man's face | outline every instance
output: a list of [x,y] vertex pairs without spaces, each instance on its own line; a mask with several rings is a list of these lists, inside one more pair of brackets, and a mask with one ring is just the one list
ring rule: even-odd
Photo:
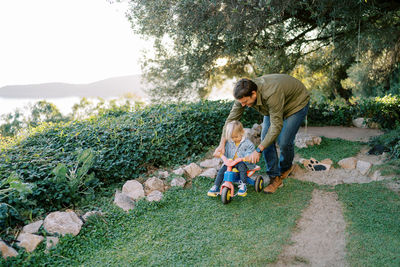
[[256,91],[252,91],[252,95],[251,96],[247,96],[237,100],[241,103],[241,104],[243,107],[246,106],[250,107],[253,106],[256,101],[257,97],[257,95]]

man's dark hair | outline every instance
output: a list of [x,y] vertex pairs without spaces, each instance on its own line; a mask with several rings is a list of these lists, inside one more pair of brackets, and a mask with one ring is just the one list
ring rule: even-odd
[[247,97],[252,95],[252,91],[257,91],[257,85],[251,80],[244,78],[237,82],[234,88],[233,94],[235,99],[240,99],[244,97]]

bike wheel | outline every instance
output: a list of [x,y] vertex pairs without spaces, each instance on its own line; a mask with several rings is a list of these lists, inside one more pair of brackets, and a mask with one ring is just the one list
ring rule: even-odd
[[221,199],[223,204],[228,204],[231,200],[231,191],[228,187],[224,187],[222,190]]

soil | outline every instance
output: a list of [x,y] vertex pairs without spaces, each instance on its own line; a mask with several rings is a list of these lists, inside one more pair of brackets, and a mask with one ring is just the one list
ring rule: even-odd
[[303,212],[302,216],[297,225],[297,228],[292,236],[291,240],[292,244],[284,248],[283,252],[280,256],[279,261],[272,266],[347,266],[345,259],[346,252],[345,230],[346,224],[342,212],[342,207],[335,192],[327,192],[319,190],[313,190],[312,199],[310,205]]
[[[346,250],[346,236],[345,232],[346,224],[343,215],[342,207],[335,192],[330,192],[314,189],[310,204],[304,211],[291,238],[291,244],[285,247],[278,260],[279,261],[271,266],[349,266],[345,260]],[[330,185],[332,186],[343,183],[368,183],[373,180],[369,176],[360,174],[357,170],[336,169],[332,168],[328,171],[311,171],[304,169],[297,165],[295,169],[290,177],[301,180],[313,182],[322,185]],[[329,138],[337,138],[354,141],[368,142],[371,137],[384,133],[377,129],[367,129],[336,126],[330,127],[313,127],[301,128],[299,132],[306,133],[317,136],[323,136]],[[385,160],[383,156],[367,155],[368,148],[366,145],[355,158],[375,164],[380,164]],[[388,183],[394,189],[400,190],[400,180],[398,183],[392,181]],[[295,161],[299,161],[299,156],[296,154]]]

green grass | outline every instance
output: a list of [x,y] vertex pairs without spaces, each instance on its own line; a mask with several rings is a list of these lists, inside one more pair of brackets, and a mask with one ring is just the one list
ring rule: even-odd
[[344,213],[347,223],[347,259],[351,266],[400,266],[400,196],[386,188],[380,183],[371,183],[369,184],[339,185],[335,188],[339,196],[339,200],[344,204]]
[[320,161],[329,157],[336,165],[338,161],[344,158],[355,156],[359,152],[363,145],[363,143],[359,142],[355,142],[339,139],[333,139],[322,137],[322,141],[320,145],[316,145],[301,149],[297,148],[295,149],[295,153],[297,153],[303,158],[308,159],[312,157]]
[[23,266],[43,265],[62,266],[171,266],[253,265],[260,266],[276,261],[283,247],[289,240],[293,229],[303,210],[310,202],[313,184],[289,179],[285,182],[285,186],[274,195],[266,195],[250,189],[247,197],[243,198],[236,197],[230,204],[224,206],[219,198],[209,198],[205,194],[213,182],[208,178],[198,178],[191,189],[174,189],[166,192],[164,199],[159,203],[139,202],[135,210],[127,215],[109,203],[105,208],[108,213],[107,217],[94,219],[84,227],[78,237],[63,237],[57,247],[48,254],[43,253],[44,244],[38,251],[28,255],[24,253],[14,260],[7,262],[8,265]]

